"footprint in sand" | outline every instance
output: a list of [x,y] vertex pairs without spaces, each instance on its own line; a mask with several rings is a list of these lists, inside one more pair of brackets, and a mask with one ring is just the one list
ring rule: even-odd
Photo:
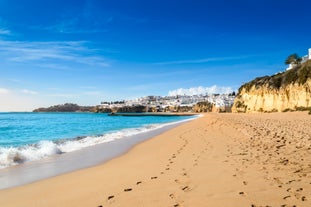
[[138,185],[142,183],[142,181],[139,181],[135,184]]
[[303,191],[303,188],[299,188],[295,191],[298,192]]
[[123,190],[125,191],[123,192],[127,192],[132,191],[132,188],[128,188]]
[[171,194],[168,196],[172,199],[174,199],[175,198],[174,194]]
[[241,191],[240,193],[239,191],[239,195],[245,195],[245,192]]
[[107,200],[113,199],[115,196],[113,195],[109,196],[108,196]]
[[285,199],[292,197],[289,195],[282,198],[285,200],[287,200]]
[[187,186],[186,186],[181,189],[185,192],[191,191],[189,190],[191,189]]
[[157,177],[155,176],[153,177],[150,178],[152,179],[157,179]]

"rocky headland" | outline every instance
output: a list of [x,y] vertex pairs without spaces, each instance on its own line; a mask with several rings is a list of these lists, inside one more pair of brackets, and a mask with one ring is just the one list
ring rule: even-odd
[[292,69],[270,76],[259,77],[245,84],[240,87],[232,109],[233,112],[282,112],[286,111],[309,110],[311,109],[311,60],[298,65]]
[[95,112],[95,107],[93,106],[80,106],[76,104],[68,103],[64,104],[56,105],[50,107],[44,108],[39,108],[32,111],[34,112]]

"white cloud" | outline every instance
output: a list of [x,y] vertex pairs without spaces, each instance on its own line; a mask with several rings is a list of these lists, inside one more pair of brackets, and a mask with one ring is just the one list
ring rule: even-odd
[[53,25],[40,29],[46,30],[57,33],[70,34],[84,34],[101,33],[109,31],[106,29],[101,29],[83,28],[79,27],[78,24],[79,20],[76,18],[71,18],[73,19],[63,20],[63,21],[58,23],[58,24]]
[[3,28],[0,28],[0,35],[10,35],[11,33],[11,31]]
[[21,90],[22,93],[27,94],[34,95],[38,94],[38,92],[25,89]]
[[183,60],[172,61],[160,62],[155,63],[153,64],[160,65],[168,65],[185,64],[195,64],[211,62],[219,61],[234,60],[242,59],[250,57],[251,56],[233,56],[231,57],[219,57],[207,58],[201,59]]
[[0,95],[10,94],[9,93],[10,91],[8,89],[4,88],[0,88]]
[[10,35],[12,34],[10,30],[8,29],[7,28],[7,21],[6,21],[0,17],[0,35]]
[[170,96],[185,95],[197,95],[214,94],[228,94],[233,92],[234,90],[230,87],[221,87],[214,85],[210,87],[201,87],[203,86],[189,88],[187,89],[182,88],[175,90],[169,91],[168,95]]
[[91,66],[108,67],[109,65],[108,61],[101,55],[99,53],[98,49],[92,47],[87,44],[90,42],[80,41],[61,41],[39,42],[12,41],[0,40],[0,59],[12,62],[28,62],[32,61],[42,65],[46,64],[48,68],[52,66],[49,60],[53,61],[53,66],[57,66],[58,62],[60,67],[64,67],[61,63],[65,62],[88,65]]
[[103,92],[99,91],[88,91],[83,93],[84,95],[93,96],[97,96],[101,94]]
[[80,96],[77,94],[71,94],[67,93],[69,94],[64,93],[60,93],[58,94],[48,94],[45,96],[52,97],[67,98],[75,98]]

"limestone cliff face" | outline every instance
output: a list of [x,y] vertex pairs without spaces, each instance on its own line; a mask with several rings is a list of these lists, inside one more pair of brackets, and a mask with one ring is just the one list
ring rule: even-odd
[[306,63],[291,70],[271,76],[267,76],[259,78],[247,83],[240,87],[239,91],[234,103],[232,110],[234,112],[268,112],[292,110],[297,110],[311,107],[311,61],[306,62]]

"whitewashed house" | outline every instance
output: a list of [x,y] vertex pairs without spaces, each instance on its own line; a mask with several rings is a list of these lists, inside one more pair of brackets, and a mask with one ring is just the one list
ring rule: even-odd
[[[308,49],[308,54],[302,57],[301,63],[307,62],[306,61],[311,59],[311,48]],[[287,69],[286,67],[286,71],[291,69],[295,67],[297,65],[292,63],[290,64],[289,65]]]

